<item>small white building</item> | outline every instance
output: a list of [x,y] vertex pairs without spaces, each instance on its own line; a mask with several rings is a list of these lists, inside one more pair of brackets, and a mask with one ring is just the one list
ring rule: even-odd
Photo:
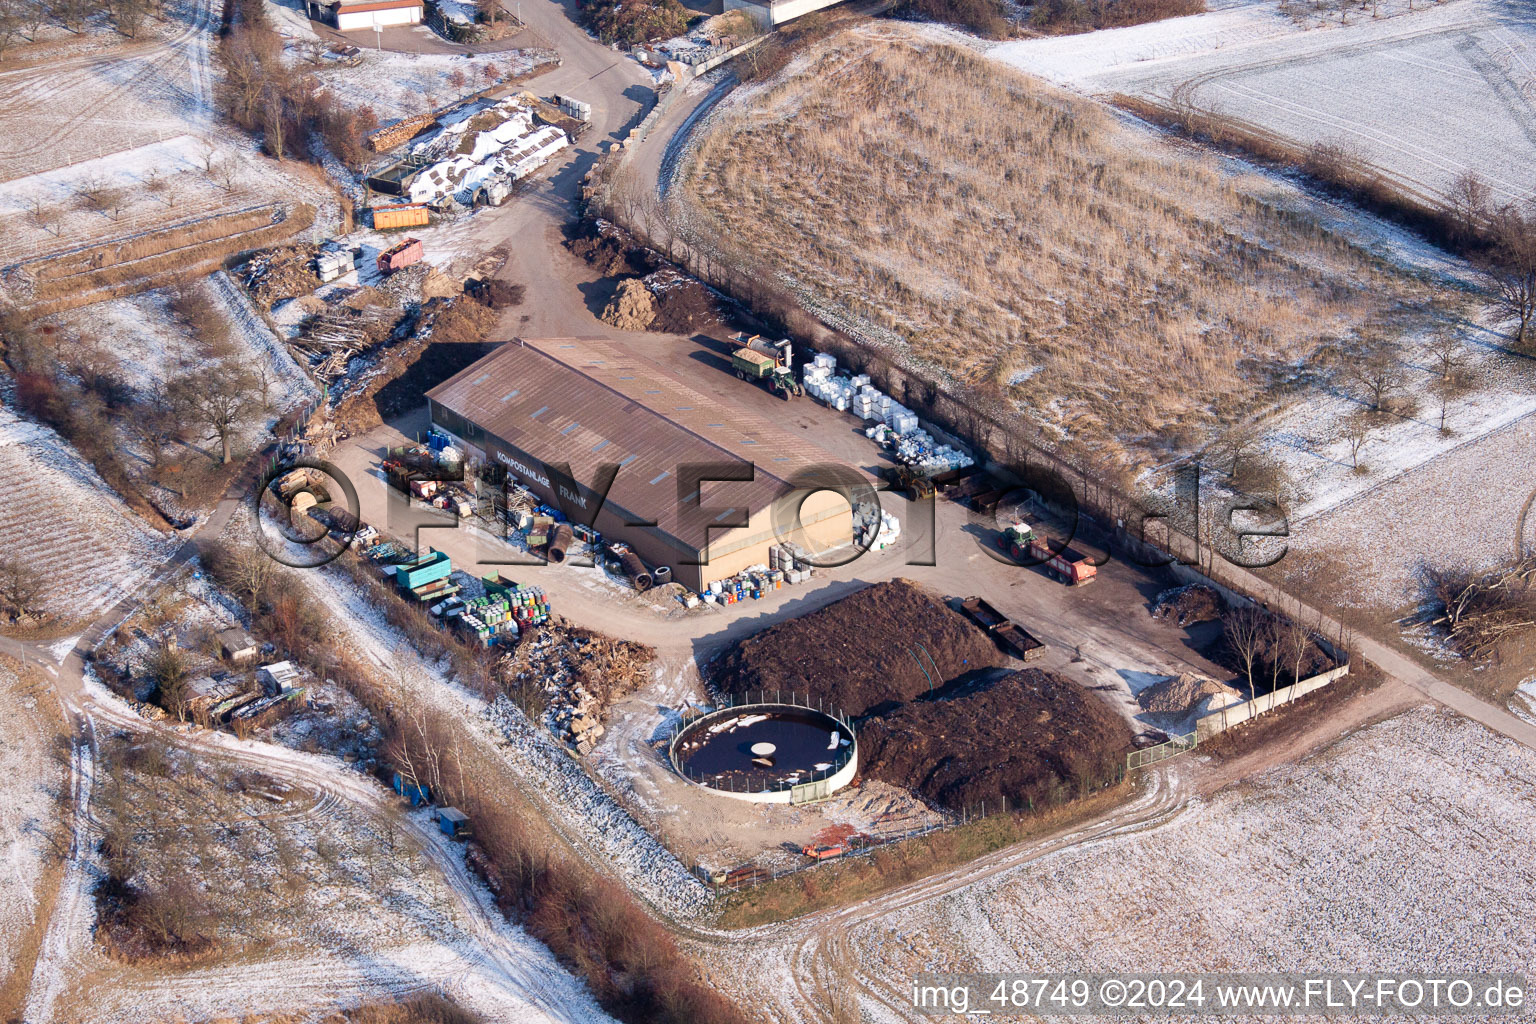
[[841,0],[723,0],[724,11],[742,10],[754,19],[764,29],[772,28],[826,7],[832,6]]
[[308,0],[307,4],[310,18],[332,25],[342,31],[364,30],[421,23],[424,18],[423,0],[332,0],[328,3],[317,0]]
[[261,667],[257,673],[257,678],[264,691],[270,694],[276,694],[291,688],[302,679],[303,673],[289,661],[282,661]]

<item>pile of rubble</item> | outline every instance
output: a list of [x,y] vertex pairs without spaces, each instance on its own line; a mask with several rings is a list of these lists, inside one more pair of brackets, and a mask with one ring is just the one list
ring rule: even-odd
[[312,294],[322,283],[314,267],[314,261],[320,250],[318,246],[310,244],[299,244],[271,249],[253,256],[239,271],[240,281],[262,307],[269,310],[283,299]]
[[1188,626],[1219,619],[1226,606],[1221,594],[1213,588],[1202,584],[1191,584],[1159,592],[1151,613],[1154,618],[1171,619],[1181,626]]
[[511,653],[503,656],[496,667],[499,680],[512,691],[524,688],[527,683],[541,681],[547,701],[544,719],[551,731],[571,744],[579,754],[588,754],[605,731],[601,720],[608,706],[616,699],[639,688],[649,680],[655,649],[633,641],[619,640],[569,625],[558,617],[544,627],[527,633]]

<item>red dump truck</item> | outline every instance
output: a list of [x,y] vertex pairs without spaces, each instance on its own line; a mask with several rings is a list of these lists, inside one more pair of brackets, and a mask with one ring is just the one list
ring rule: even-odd
[[424,249],[420,240],[413,237],[403,240],[390,248],[379,253],[377,260],[377,269],[381,275],[387,275],[396,270],[424,260]]

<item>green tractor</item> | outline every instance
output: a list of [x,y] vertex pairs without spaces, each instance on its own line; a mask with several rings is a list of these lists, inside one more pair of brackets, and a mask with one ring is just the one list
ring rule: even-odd
[[782,395],[786,400],[803,395],[803,387],[795,377],[792,366],[792,348],[788,338],[774,344],[755,335],[732,353],[731,360],[733,371],[738,379],[756,381],[766,385],[773,392]]

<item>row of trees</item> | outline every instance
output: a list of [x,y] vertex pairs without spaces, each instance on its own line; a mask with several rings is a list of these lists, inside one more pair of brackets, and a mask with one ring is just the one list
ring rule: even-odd
[[321,86],[312,68],[320,62],[318,56],[309,67],[288,64],[283,57],[285,41],[269,21],[263,0],[230,0],[236,5],[229,30],[221,42],[216,55],[223,76],[217,98],[222,117],[242,129],[261,138],[264,152],[277,159],[316,159],[320,154],[312,152],[311,138],[318,135],[337,158],[355,169],[366,161],[365,137],[379,125],[371,107],[349,108]]

